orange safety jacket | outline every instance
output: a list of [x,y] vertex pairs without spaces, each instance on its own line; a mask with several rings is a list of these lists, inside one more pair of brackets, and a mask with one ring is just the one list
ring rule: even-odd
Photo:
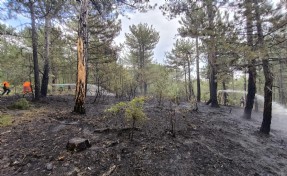
[[31,87],[31,83],[29,82],[24,82],[23,85],[23,93],[27,93],[32,92]]
[[4,81],[3,83],[3,87],[5,84],[6,88],[8,88],[10,87],[10,84],[6,81]]

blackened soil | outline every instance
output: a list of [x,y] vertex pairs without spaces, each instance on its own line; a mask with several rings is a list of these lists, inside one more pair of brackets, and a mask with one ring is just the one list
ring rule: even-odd
[[[32,106],[29,110],[11,110],[6,107],[20,98],[12,95],[0,98],[0,114],[10,114],[13,118],[13,125],[0,128],[0,175],[27,175],[31,176],[48,175],[60,176],[65,175],[139,175],[196,176],[210,175],[223,176],[244,176],[287,175],[287,137],[283,131],[275,130],[268,136],[259,133],[261,113],[254,113],[252,120],[241,119],[242,109],[234,107],[211,108],[203,104],[199,104],[199,112],[190,112],[186,103],[174,107],[175,115],[169,111],[168,106],[162,108],[156,107],[156,101],[146,101],[145,109],[148,119],[138,124],[132,141],[128,138],[131,131],[129,122],[125,121],[122,116],[113,116],[103,111],[116,101],[111,97],[98,104],[92,104],[93,98],[87,98],[86,109],[87,115],[79,115],[72,113],[74,102],[72,96],[51,96],[38,102],[31,102]],[[80,152],[74,153],[66,150],[66,143],[73,137],[82,137],[90,140],[92,147]],[[171,129],[171,120],[175,123],[174,134]]]

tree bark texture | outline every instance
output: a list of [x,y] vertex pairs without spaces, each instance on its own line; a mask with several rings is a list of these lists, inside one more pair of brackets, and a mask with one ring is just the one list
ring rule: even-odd
[[[264,58],[262,60],[262,65],[265,79],[264,94],[264,102],[263,119],[262,124],[260,130],[260,132],[267,134],[269,134],[270,130],[272,115],[272,96],[273,90],[272,92],[273,84],[273,74],[271,71],[268,59]],[[256,23],[258,39],[258,49],[264,49],[264,39],[262,26],[261,17],[260,13],[258,0],[254,0],[255,12]],[[262,56],[265,57],[267,56]]]
[[283,79],[283,63],[280,59],[279,64],[280,65],[279,72],[279,77],[280,75],[279,80],[279,102],[284,105],[286,104],[285,91],[284,92]]
[[222,95],[223,97],[223,105],[226,106],[227,106],[227,92],[225,92],[226,88],[226,84],[224,80],[222,83],[223,89],[224,90]]
[[249,65],[248,72],[249,76],[248,81],[248,91],[246,99],[246,105],[244,111],[244,117],[248,119],[252,118],[251,117],[253,107],[254,103],[254,100],[256,92],[256,69],[252,64],[253,63],[252,61],[250,67]]
[[190,61],[191,63],[189,56],[187,56],[188,71],[188,83],[189,97],[189,101],[193,100],[192,101],[196,98],[195,97],[192,85],[191,74],[191,70],[190,66],[191,68],[191,64]]
[[186,98],[187,102],[189,99],[189,95],[187,85],[187,78],[186,74],[187,76],[186,69],[186,64],[184,63],[183,67],[184,65],[184,77],[185,83],[184,81],[185,88]]
[[201,94],[200,81],[199,66],[199,56],[198,41],[198,36],[196,36],[196,66],[197,82],[197,102],[200,102],[201,100]]
[[35,100],[39,100],[40,98],[40,83],[39,72],[38,55],[38,40],[36,28],[36,21],[34,5],[34,1],[30,0],[29,3],[30,12],[31,18],[32,38],[32,45],[33,55],[34,73],[34,79],[35,89],[34,87],[35,93]]
[[273,75],[270,70],[269,64],[267,59],[265,59],[261,62],[263,62],[263,69],[265,78],[264,95],[264,104],[263,119],[262,124],[260,130],[260,132],[267,134],[269,134],[270,130],[272,115],[272,95],[273,79]]
[[[253,107],[254,103],[254,100],[256,92],[256,69],[254,65],[255,61],[253,58],[250,62],[249,60],[248,73],[249,77],[248,80],[248,84],[247,89],[248,91],[246,99],[246,105],[244,110],[244,114],[243,116],[248,119],[252,118],[251,117]],[[251,48],[249,49],[253,50],[253,28],[252,22],[253,24],[252,9],[252,0],[245,0],[245,14],[246,18],[247,38],[247,45]]]
[[92,146],[91,145],[91,144],[89,140],[88,139],[75,137],[76,138],[69,139],[68,144],[67,142],[66,148],[68,151],[77,152],[83,151],[84,150]]
[[143,95],[146,96],[147,94],[148,88],[146,75],[146,71],[145,56],[145,46],[142,45],[141,48],[140,52],[141,51],[140,57],[141,55],[140,61],[141,59],[141,67],[140,67],[142,72],[141,75],[142,84],[143,90]]
[[87,19],[88,11],[87,13],[88,0],[82,0],[81,2],[81,6],[79,22],[78,31],[77,52],[77,58],[78,62],[77,65],[77,79],[75,97],[75,101],[74,112],[82,114],[85,114],[84,101],[85,103],[86,93],[86,60],[87,54],[86,50],[87,38],[86,39],[87,33]]
[[49,47],[50,49],[50,36],[51,20],[50,15],[46,15],[45,20],[45,30],[44,28],[45,42],[44,59],[44,70],[41,87],[41,95],[42,97],[46,97],[47,96],[48,88],[49,79],[50,63],[50,57],[49,59],[50,52]]
[[[216,52],[215,43],[215,39],[214,32],[211,32],[210,36],[208,56],[209,57],[210,75],[209,79],[210,81],[210,93],[211,107],[219,107],[218,101],[217,98],[217,82],[216,77],[217,73],[216,62],[216,57],[215,50]],[[207,4],[207,9],[209,26],[209,30],[213,30],[214,28],[214,18],[215,16],[213,6],[213,1],[208,1]]]

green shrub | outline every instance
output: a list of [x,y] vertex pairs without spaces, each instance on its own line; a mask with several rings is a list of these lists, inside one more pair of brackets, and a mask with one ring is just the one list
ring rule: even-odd
[[7,126],[12,124],[12,117],[9,115],[1,115],[0,118],[0,127]]
[[135,128],[135,123],[138,122],[144,121],[146,119],[146,115],[143,111],[143,109],[145,98],[143,97],[137,97],[132,100],[128,102],[120,102],[112,106],[108,109],[105,111],[117,115],[123,113],[126,120],[126,121],[130,122],[131,120],[132,124],[132,130],[130,136],[131,141],[133,137],[133,132]]
[[18,100],[8,108],[14,109],[18,109],[25,110],[29,108],[30,106],[29,102],[24,98],[22,98]]
[[142,121],[146,119],[146,116],[144,112],[143,111],[144,102],[145,98],[143,97],[136,97],[128,103],[128,105],[125,110],[125,116],[128,122],[129,121],[138,121],[136,122]]

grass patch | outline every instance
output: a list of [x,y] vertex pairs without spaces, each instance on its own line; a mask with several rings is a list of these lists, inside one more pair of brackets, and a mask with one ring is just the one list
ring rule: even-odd
[[0,127],[2,127],[7,126],[12,124],[12,117],[9,115],[1,115],[0,118]]
[[10,106],[7,108],[12,109],[17,109],[24,110],[29,109],[30,105],[28,101],[24,98],[22,98],[18,100]]

